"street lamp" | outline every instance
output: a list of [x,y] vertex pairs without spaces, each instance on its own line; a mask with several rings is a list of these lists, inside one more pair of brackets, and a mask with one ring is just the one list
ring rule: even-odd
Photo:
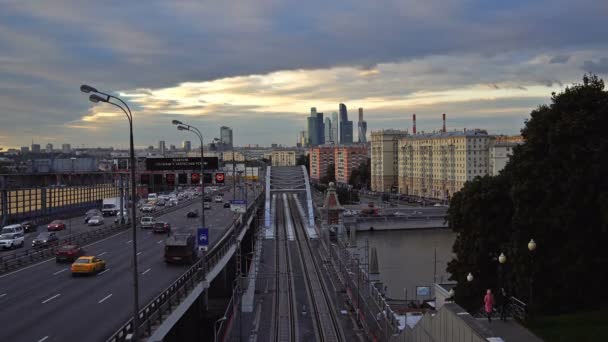
[[184,123],[178,120],[172,120],[172,124],[177,126],[178,131],[189,131],[197,135],[200,141],[201,163],[201,173],[200,177],[201,181],[201,219],[202,227],[200,228],[205,228],[205,216],[204,203],[205,199],[204,182],[204,146],[202,133],[195,127]]
[[[135,167],[136,169],[133,135],[133,118],[132,113],[128,105],[121,98],[99,91],[94,87],[87,85],[81,85],[80,90],[85,93],[93,93],[89,96],[89,100],[94,103],[104,102],[112,105],[122,110],[125,114],[129,122],[130,143],[131,185],[131,205],[132,245],[132,261],[133,267],[132,271],[134,296],[133,301],[133,339],[136,340],[140,337],[138,333],[139,327],[139,296],[138,273],[137,250],[136,210],[136,182]],[[116,99],[120,104],[110,101]]]
[[501,264],[505,264],[507,260],[507,257],[503,254],[505,253],[501,253],[499,257],[498,258],[499,263]]
[[453,298],[455,294],[455,290],[452,288],[451,288],[448,293],[448,297],[447,299],[451,301],[453,301]]
[[217,324],[221,322],[226,320],[227,318],[228,317],[224,316],[214,322],[214,342],[217,342]]
[[530,252],[530,279],[529,300],[529,312],[531,312],[533,297],[533,278],[534,274],[533,269],[534,262],[533,261],[534,256],[537,245],[533,238],[528,243],[527,247]]
[[472,282],[474,278],[474,275],[473,277],[472,273],[469,272],[466,278],[468,282]]

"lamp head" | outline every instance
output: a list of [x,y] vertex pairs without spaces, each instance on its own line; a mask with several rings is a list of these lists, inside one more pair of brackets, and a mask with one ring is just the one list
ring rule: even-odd
[[91,94],[89,97],[89,99],[90,101],[95,103],[102,102],[108,102],[108,99],[100,96],[96,94]]
[[172,120],[172,124],[175,125],[179,125],[183,124],[181,121],[177,120]]
[[184,126],[180,125],[176,127],[178,128],[177,129],[181,131],[185,130],[189,130]]
[[535,250],[537,246],[536,247],[536,243],[532,238],[528,244],[528,247],[529,251],[533,251]]
[[84,84],[80,86],[80,90],[85,93],[97,92],[97,90],[95,88],[88,85],[84,85]]
[[472,282],[474,278],[472,274],[472,273],[469,272],[466,278],[468,282]]
[[501,253],[499,257],[498,258],[499,263],[502,264],[506,263],[507,259],[507,257],[503,254],[505,253]]

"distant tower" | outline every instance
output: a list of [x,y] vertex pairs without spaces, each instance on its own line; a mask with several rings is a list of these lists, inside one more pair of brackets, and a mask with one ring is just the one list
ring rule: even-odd
[[366,138],[367,126],[367,122],[363,120],[363,108],[359,108],[359,112],[358,131],[358,142],[364,144],[367,142]]
[[332,112],[332,127],[331,137],[332,137],[331,141],[335,144],[339,144],[339,122],[338,115],[336,112]]
[[416,135],[416,114],[413,114],[413,127],[412,131],[413,135]]
[[339,201],[336,191],[334,182],[330,182],[325,198],[323,207],[320,209],[322,214],[322,221],[323,229],[328,229],[330,234],[339,234],[344,231],[343,224],[343,213],[344,209],[341,205]]

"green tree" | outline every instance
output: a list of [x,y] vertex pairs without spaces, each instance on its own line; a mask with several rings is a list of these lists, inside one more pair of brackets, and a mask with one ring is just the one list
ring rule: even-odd
[[[459,283],[456,289],[457,300],[467,306],[480,305],[481,288],[497,286],[496,261],[486,265],[491,256],[503,252],[507,257],[505,282],[517,297],[528,300],[533,275],[533,309],[552,313],[599,306],[608,302],[608,293],[604,288],[608,280],[608,249],[604,247],[608,238],[608,179],[601,171],[608,169],[608,92],[604,91],[604,82],[595,75],[586,76],[581,84],[576,84],[557,94],[553,94],[551,104],[540,106],[532,112],[522,131],[525,142],[514,149],[512,157],[500,176],[479,178],[466,184],[462,190],[453,196],[448,214],[449,226],[459,234],[454,245],[455,259],[449,263],[448,270]],[[533,254],[526,248],[531,238],[539,245]],[[471,285],[464,280],[469,271],[476,277]]]
[[352,171],[349,180],[349,184],[353,186],[354,188],[359,189],[368,189],[370,183],[371,175],[371,162],[369,157],[366,161],[359,165],[360,166]]
[[296,159],[296,165],[304,165],[306,168],[309,175],[310,175],[310,165],[309,154],[306,153],[301,155]]
[[321,178],[320,182],[324,184],[328,184],[331,182],[335,182],[335,164],[331,163],[329,163],[327,167],[326,174],[325,176]]

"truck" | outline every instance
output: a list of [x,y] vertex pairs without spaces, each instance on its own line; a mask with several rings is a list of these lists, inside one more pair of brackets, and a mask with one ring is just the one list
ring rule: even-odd
[[[103,216],[114,216],[118,213],[120,212],[121,208],[120,206],[121,202],[121,198],[119,197],[115,197],[111,198],[105,198],[103,199],[102,208],[102,212]],[[126,203],[125,200],[124,202],[123,200],[123,207]]]
[[196,239],[193,233],[181,233],[176,233],[168,237],[165,241],[164,258],[166,263],[183,263],[192,264],[197,260],[198,254],[197,256]]

